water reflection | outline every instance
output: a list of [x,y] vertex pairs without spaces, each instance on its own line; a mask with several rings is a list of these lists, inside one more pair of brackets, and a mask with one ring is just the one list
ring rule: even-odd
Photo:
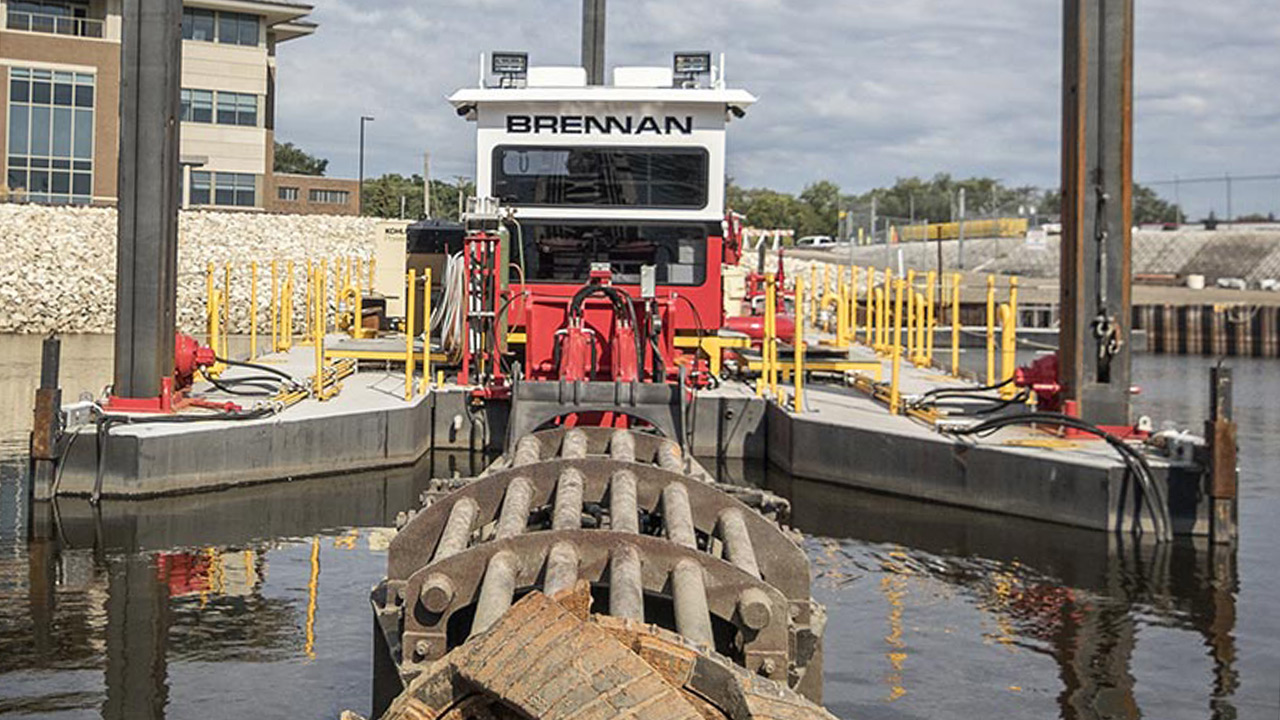
[[[827,538],[810,540],[817,585],[842,625],[867,621],[885,633],[883,640],[869,642],[880,649],[884,703],[874,704],[828,680],[828,700],[841,715],[868,717],[927,717],[935,696],[966,694],[965,703],[991,712],[1027,714],[1025,688],[1005,680],[1024,676],[1045,695],[1056,688],[1057,714],[1066,719],[1164,717],[1236,718],[1233,696],[1237,686],[1235,626],[1237,579],[1234,551],[1188,540],[1169,545],[1133,542],[1130,538],[857,492],[769,472],[767,484],[793,500],[793,523],[806,533]],[[1193,632],[1207,654],[1209,674],[1202,674],[1194,653],[1162,657],[1162,674],[1174,671],[1174,696],[1161,698],[1141,691],[1134,675],[1139,639],[1166,631]],[[943,677],[910,673],[914,661],[920,670],[937,659],[911,655],[944,655],[958,644],[970,663],[979,666],[991,657],[991,672],[975,674],[976,684],[955,687]],[[827,667],[869,667],[865,648],[843,647],[829,625]],[[1029,653],[1054,660],[1057,683],[1043,673]],[[966,633],[963,604],[978,610],[976,627]],[[941,634],[927,620],[945,625]]]
[[[0,712],[43,716],[99,714],[108,718],[156,718],[192,715],[247,714],[277,705],[303,716],[335,715],[342,708],[368,706],[370,624],[358,619],[368,615],[367,591],[385,570],[385,544],[398,512],[416,505],[429,477],[475,472],[479,459],[439,455],[411,468],[238,489],[222,493],[93,506],[84,501],[64,499],[37,507],[28,538],[0,538]],[[0,488],[7,492],[21,479],[20,467],[0,464]],[[299,663],[319,665],[334,694],[312,692],[318,684]],[[339,651],[323,654],[329,633]]]

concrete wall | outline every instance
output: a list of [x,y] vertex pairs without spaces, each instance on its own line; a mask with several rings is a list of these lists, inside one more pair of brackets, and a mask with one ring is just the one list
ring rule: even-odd
[[[77,208],[0,204],[0,329],[0,333],[100,333],[114,330],[116,211],[110,208]],[[269,332],[270,262],[276,259],[283,275],[288,261],[295,261],[296,323],[302,318],[306,258],[370,257],[378,221],[370,218],[305,215],[268,215],[227,212],[185,211],[180,216],[178,299],[178,325],[183,331],[201,333],[204,329],[205,274],[208,262],[217,264],[219,286],[224,263],[232,263],[232,332],[248,332],[250,286],[249,263],[258,261],[259,332]]]

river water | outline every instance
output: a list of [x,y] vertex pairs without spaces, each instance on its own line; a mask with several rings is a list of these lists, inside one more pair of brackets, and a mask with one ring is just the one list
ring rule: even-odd
[[[815,595],[827,605],[826,704],[840,718],[1263,718],[1280,718],[1280,572],[1272,552],[1280,545],[1280,405],[1280,363],[1234,359],[1237,380],[1236,413],[1241,426],[1241,537],[1237,553],[1186,541],[1160,548],[1091,532],[838,489],[738,463],[719,468],[725,478],[765,483],[790,497],[814,570]],[[23,449],[39,355],[38,338],[0,337],[0,683],[0,716],[67,718],[335,717],[344,707],[367,712],[370,695],[371,624],[367,591],[383,575],[388,528],[433,476],[476,472],[482,459],[456,455],[428,457],[411,469],[280,484],[136,504],[107,503],[97,512],[82,501],[60,501],[39,519],[52,539],[27,542]],[[1208,359],[1137,356],[1138,412],[1194,428],[1205,415]],[[66,396],[98,391],[109,378],[110,340],[90,337],[65,340],[63,374]]]

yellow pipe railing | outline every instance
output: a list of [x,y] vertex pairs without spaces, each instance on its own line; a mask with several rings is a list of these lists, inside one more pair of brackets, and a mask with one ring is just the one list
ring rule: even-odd
[[907,307],[906,327],[907,333],[907,343],[906,352],[909,362],[915,362],[917,333],[916,332],[916,305],[915,270],[908,270],[906,283],[907,293],[906,301]]
[[230,309],[231,293],[232,271],[230,262],[224,262],[224,276],[222,300],[222,315],[223,329],[222,343],[223,357],[230,357],[231,352],[229,340],[230,330]]
[[904,278],[897,278],[895,284],[893,322],[893,332],[891,352],[891,379],[889,404],[891,414],[898,415],[900,408],[900,383],[902,347],[901,341],[903,302],[906,291]]
[[894,285],[893,276],[890,268],[886,267],[884,270],[884,276],[883,311],[884,315],[881,324],[883,337],[881,343],[882,350],[886,352],[889,350],[889,338],[890,328],[892,321],[892,307],[894,292]]
[[996,313],[995,288],[995,276],[987,275],[986,319],[987,323],[986,346],[987,353],[986,358],[986,385],[994,385],[996,381],[995,360],[996,349],[995,334]]
[[850,267],[850,280],[849,313],[848,319],[849,323],[849,335],[846,345],[852,345],[856,343],[859,329],[859,293],[860,269],[857,265]]
[[312,322],[315,359],[314,393],[317,400],[323,401],[328,399],[325,389],[324,356],[324,335],[327,324],[326,315],[327,298],[324,289],[327,273],[327,268],[323,260],[316,273],[316,284],[314,296],[315,303],[314,312],[315,316]]
[[960,335],[961,331],[960,316],[960,301],[961,281],[962,277],[960,273],[952,273],[951,300],[951,322],[952,326],[951,347],[951,374],[955,377],[960,377]]
[[405,369],[405,400],[412,400],[414,395],[413,378],[415,370],[414,351],[414,335],[412,330],[415,322],[415,310],[416,270],[411,268],[407,275],[406,304],[406,326],[405,330],[406,346]]
[[848,285],[844,273],[839,272],[836,308],[836,347],[846,347],[848,340]]
[[1002,330],[1001,346],[1001,381],[1007,383],[1000,388],[1000,396],[1006,399],[1012,398],[1017,392],[1012,382],[1008,382],[1014,375],[1016,364],[1016,325],[1013,308],[1010,304],[1003,304],[1000,309]]
[[[793,408],[796,413],[802,413],[804,409],[804,370],[803,366],[805,349],[803,323],[798,323],[795,328],[793,342],[793,377],[794,391]],[[796,293],[798,297],[803,291],[803,277],[797,277],[796,284]]]
[[770,349],[769,372],[769,388],[773,398],[778,399],[779,356],[778,349],[777,302],[779,290],[779,284],[776,276],[771,276],[769,283],[770,293],[768,299],[768,304],[770,317],[769,324]]
[[938,279],[935,271],[929,271],[927,275],[927,308],[925,360],[925,364],[930,367],[933,365],[936,324],[936,307],[937,303],[936,288]]

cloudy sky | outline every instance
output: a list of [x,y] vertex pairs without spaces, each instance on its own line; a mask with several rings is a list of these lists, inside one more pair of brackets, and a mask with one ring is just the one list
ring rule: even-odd
[[[611,0],[609,9],[607,64],[668,65],[672,50],[703,49],[726,53],[729,84],[748,89],[761,99],[746,118],[730,128],[730,174],[742,184],[797,191],[810,181],[829,178],[854,193],[910,175],[991,175],[1013,184],[1056,185],[1059,167],[1061,0]],[[313,0],[319,32],[281,47],[277,136],[331,160],[330,175],[356,175],[359,115],[373,115],[366,144],[368,174],[420,172],[422,150],[431,149],[435,177],[474,175],[473,126],[456,116],[444,100],[453,89],[476,82],[479,52],[493,49],[528,50],[534,64],[578,64],[581,0]],[[1280,2],[1270,0],[1138,0],[1137,16],[1135,172],[1139,180],[1280,173]],[[1280,181],[1235,183],[1236,212],[1280,210]],[[1184,203],[1219,207],[1223,184],[1183,187]]]

